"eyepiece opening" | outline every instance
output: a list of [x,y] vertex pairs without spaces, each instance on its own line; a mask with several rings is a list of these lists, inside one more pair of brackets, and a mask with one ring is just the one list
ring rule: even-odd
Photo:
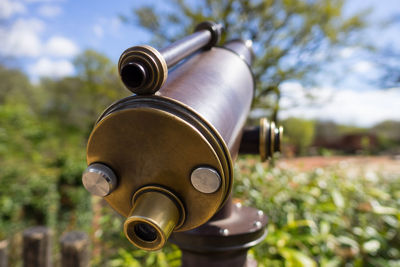
[[138,238],[139,238],[146,242],[154,242],[157,238],[157,230],[152,226],[148,224],[144,223],[139,223],[135,225],[134,226],[134,232]]
[[145,82],[147,77],[146,76],[146,72],[145,68],[141,65],[137,63],[128,63],[122,67],[120,72],[121,78],[123,82],[127,87],[132,88],[138,88],[142,86]]

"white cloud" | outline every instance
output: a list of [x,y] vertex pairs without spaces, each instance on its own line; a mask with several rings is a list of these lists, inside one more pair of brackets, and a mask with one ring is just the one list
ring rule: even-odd
[[[319,91],[322,96],[329,96],[329,100],[320,105],[311,105],[310,100],[305,97],[301,85],[293,83],[287,83],[282,88],[283,93],[282,104],[284,108],[279,115],[283,118],[292,117],[290,116],[312,119],[332,120],[344,124],[353,124],[361,126],[371,126],[381,121],[390,119],[395,120],[400,120],[400,110],[399,106],[400,92],[400,88],[385,90],[372,90],[358,91],[346,89],[347,90],[336,90],[333,88],[315,88],[314,91]],[[291,100],[290,95],[294,95],[300,105],[290,108]]]
[[42,5],[44,6],[39,7],[38,11],[41,16],[48,17],[55,17],[59,15],[62,11],[60,7],[59,6],[51,5]]
[[318,88],[304,89],[300,83],[294,82],[287,82],[283,84],[282,89],[281,96],[282,96],[280,104],[281,108],[285,109],[289,109],[293,108],[297,106],[319,106],[324,104],[332,99],[333,95],[333,89],[329,88],[321,88],[323,89]]
[[114,31],[118,31],[120,28],[122,24],[121,20],[119,18],[113,17],[111,20],[111,30]]
[[101,38],[105,36],[106,35],[111,36],[115,36],[121,34],[121,27],[122,25],[121,20],[115,17],[109,18],[103,17],[98,19],[96,24],[94,25],[92,29],[94,34],[97,38]]
[[344,59],[346,59],[352,57],[355,53],[357,49],[353,47],[346,47],[342,49],[339,52],[339,56]]
[[79,51],[78,46],[71,40],[61,36],[53,36],[45,42],[43,42],[41,35],[44,30],[44,23],[37,19],[19,19],[13,23],[10,28],[0,28],[0,38],[1,42],[0,49],[0,54],[7,56],[20,57],[31,57],[36,58],[42,56],[63,57],[67,58],[75,56]]
[[39,35],[43,31],[44,27],[43,22],[37,19],[18,19],[9,29],[5,28],[0,28],[0,41],[1,39],[0,53],[4,55],[11,56],[25,56],[32,57],[39,56],[41,52],[41,41]]
[[102,38],[104,34],[104,30],[103,30],[102,26],[98,25],[96,25],[93,27],[93,31],[96,36],[96,37],[101,38]]
[[373,64],[371,62],[362,60],[356,63],[352,66],[352,69],[356,72],[363,74],[368,72],[373,69]]
[[49,58],[40,58],[36,63],[28,67],[29,73],[34,76],[46,77],[57,78],[68,76],[74,74],[74,67],[72,63],[70,61],[66,60],[53,60]]
[[16,14],[18,14],[26,12],[26,10],[25,6],[21,3],[17,1],[13,0],[0,0],[0,19],[7,19]]
[[45,53],[52,56],[57,57],[71,57],[76,55],[79,51],[79,49],[77,45],[72,41],[64,37],[59,36],[55,36],[50,38],[47,42],[45,46]]

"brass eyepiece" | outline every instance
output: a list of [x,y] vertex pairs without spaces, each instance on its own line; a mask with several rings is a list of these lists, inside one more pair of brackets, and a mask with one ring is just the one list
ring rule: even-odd
[[133,207],[129,215],[124,224],[124,232],[129,241],[139,248],[142,249],[152,251],[161,249],[165,244],[174,229],[178,227],[183,223],[184,215],[183,205],[175,195],[169,191],[161,187],[149,186],[142,189],[136,192],[133,198]]
[[152,47],[146,45],[142,46],[134,46],[124,51],[119,60],[118,67],[121,79],[127,88],[132,92],[139,95],[153,94],[158,91],[167,79],[168,73],[168,68],[163,56],[161,55],[159,51]]
[[276,126],[274,121],[270,122],[265,118],[260,118],[260,136],[259,149],[262,162],[273,157],[276,152],[281,152],[281,146],[283,131],[283,126]]

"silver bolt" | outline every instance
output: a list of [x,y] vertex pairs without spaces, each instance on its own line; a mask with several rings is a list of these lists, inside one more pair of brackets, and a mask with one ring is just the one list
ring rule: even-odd
[[221,179],[217,171],[209,167],[199,167],[194,170],[191,174],[191,182],[194,188],[200,192],[205,193],[213,193],[217,191],[220,187],[221,185]]
[[103,164],[99,163],[93,163],[87,167],[82,176],[82,181],[84,186],[91,194],[102,197],[109,195],[115,188],[117,184],[117,178],[113,171],[107,166]]
[[258,210],[257,213],[259,217],[262,217],[264,214],[265,213],[261,210]]
[[256,228],[261,228],[262,227],[262,223],[260,221],[256,221],[255,220],[254,225]]
[[242,203],[238,202],[234,205],[236,205],[236,207],[240,209],[242,207]]
[[227,229],[220,229],[220,233],[225,236],[227,236],[229,234],[229,230]]

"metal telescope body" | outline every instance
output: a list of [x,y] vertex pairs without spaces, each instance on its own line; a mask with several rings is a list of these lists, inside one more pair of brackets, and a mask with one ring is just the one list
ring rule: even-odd
[[[97,121],[88,141],[87,150],[88,169],[83,173],[83,184],[92,193],[101,196],[119,213],[127,218],[124,225],[125,236],[136,246],[146,250],[157,250],[162,248],[172,233],[177,244],[185,247],[186,231],[196,229],[226,212],[228,217],[232,213],[231,192],[233,180],[233,160],[237,157],[242,139],[243,130],[252,102],[254,90],[254,79],[250,68],[252,57],[250,43],[235,39],[221,47],[215,47],[220,33],[220,25],[207,22],[198,26],[195,33],[159,52],[153,48],[146,46],[133,47],[125,51],[120,58],[119,67],[121,78],[128,88],[137,94],[117,101],[106,109]],[[268,155],[277,147],[278,137],[274,142],[273,137],[279,135],[279,130],[266,125],[261,134],[245,146],[245,150],[253,149]],[[265,216],[253,208],[248,217],[258,217],[258,225],[253,225],[245,231],[251,232],[248,242],[252,244],[264,236]],[[168,68],[180,62],[179,66],[168,73]],[[223,236],[230,235],[222,230],[216,234]]]

